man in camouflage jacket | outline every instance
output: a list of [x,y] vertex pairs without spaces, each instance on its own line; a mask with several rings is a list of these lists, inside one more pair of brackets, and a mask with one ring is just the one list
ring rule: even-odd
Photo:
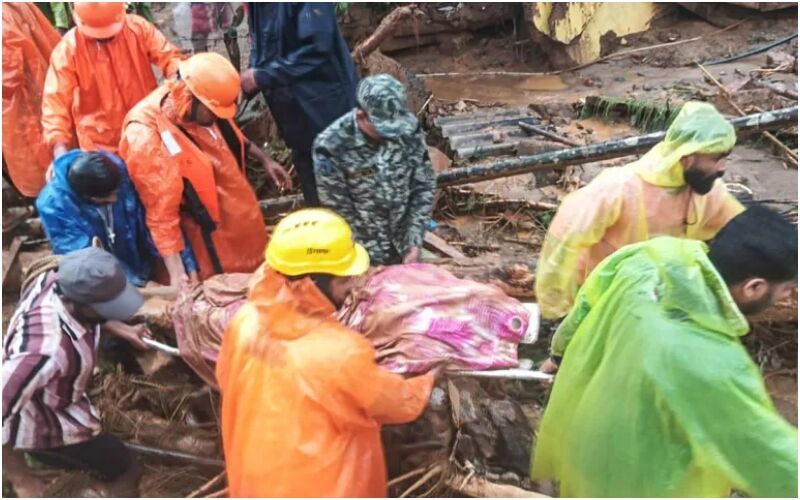
[[383,265],[414,262],[418,259],[425,229],[431,215],[436,181],[423,134],[417,118],[407,108],[405,91],[401,83],[389,75],[381,74],[365,78],[359,84],[356,95],[357,107],[334,122],[315,139],[313,150],[314,169],[322,205],[332,209],[345,218],[353,229],[355,238],[367,248],[372,262]]

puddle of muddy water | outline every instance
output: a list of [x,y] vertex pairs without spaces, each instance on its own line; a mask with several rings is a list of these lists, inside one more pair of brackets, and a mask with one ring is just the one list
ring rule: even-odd
[[534,101],[545,93],[562,91],[567,89],[568,85],[557,75],[526,76],[522,75],[456,75],[424,78],[427,89],[437,97],[442,99],[456,101],[464,99],[476,100],[482,102],[502,102],[510,104],[522,104]]

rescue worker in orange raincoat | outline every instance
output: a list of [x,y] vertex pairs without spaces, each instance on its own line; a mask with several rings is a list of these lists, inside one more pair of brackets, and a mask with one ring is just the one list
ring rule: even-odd
[[52,159],[51,152],[42,139],[41,108],[43,87],[51,53],[61,37],[40,10],[31,3],[6,3],[2,9],[2,114],[3,124],[2,131],[3,171],[10,179],[11,183],[23,196],[35,198],[45,184],[45,172]]
[[263,249],[267,242],[267,231],[256,196],[244,173],[247,155],[260,162],[273,182],[280,187],[291,187],[291,179],[284,169],[244,137],[233,121],[240,89],[239,75],[227,59],[216,53],[201,53],[179,63],[178,77],[164,83],[133,108],[125,119],[119,151],[127,163],[130,176],[144,206],[146,221],[156,248],[165,261],[171,285],[178,286],[187,274],[180,256],[184,246],[183,230],[197,261],[200,280],[225,272],[254,272],[263,261]]
[[72,15],[77,26],[66,33],[54,50],[45,82],[42,110],[42,119],[45,140],[56,159],[77,143],[79,148],[86,151],[101,149],[111,152],[117,152],[123,120],[130,109],[158,86],[151,65],[158,66],[167,79],[175,75],[179,61],[185,57],[151,23],[136,15],[125,13],[125,4],[109,2],[75,2]]
[[407,423],[417,418],[427,406],[434,379],[433,373],[406,379],[376,365],[374,348],[366,338],[337,322],[333,315],[345,297],[353,277],[365,273],[369,267],[368,251],[353,241],[352,231],[345,220],[328,209],[302,209],[287,216],[276,226],[266,253],[266,261],[255,277],[246,302],[229,325],[222,342],[216,373],[222,396],[222,433],[230,497],[385,497],[387,493],[386,471],[380,433],[381,424]]

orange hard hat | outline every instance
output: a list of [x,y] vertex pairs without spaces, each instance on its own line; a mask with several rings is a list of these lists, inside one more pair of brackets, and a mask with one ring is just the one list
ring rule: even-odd
[[235,117],[237,109],[237,101],[240,90],[240,76],[229,60],[217,53],[199,53],[179,63],[179,70],[180,76],[192,94],[219,118],[228,119]]
[[121,2],[75,2],[73,8],[73,18],[80,33],[88,37],[98,39],[105,39],[112,38],[121,31],[124,24],[126,9],[125,3]]

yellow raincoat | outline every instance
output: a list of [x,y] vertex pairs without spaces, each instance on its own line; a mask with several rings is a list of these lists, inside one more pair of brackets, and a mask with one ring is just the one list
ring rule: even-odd
[[705,243],[679,238],[663,237],[623,248],[604,261],[588,278],[576,298],[576,305],[562,323],[554,339],[567,352],[554,383],[553,390],[541,422],[533,460],[532,478],[559,480],[561,497],[723,497],[736,490],[754,497],[797,497],[797,430],[776,413],[758,369],[739,339],[750,329],[723,280],[707,256]]
[[606,169],[586,186],[567,196],[560,207],[547,233],[538,264],[535,289],[542,316],[548,319],[562,318],[569,311],[579,287],[597,264],[616,250],[626,245],[665,235],[708,241],[731,219],[744,209],[719,179],[708,194],[700,195],[692,191],[684,181],[681,158],[695,153],[714,154],[730,151],[734,147],[736,137],[732,126],[710,104],[695,102],[685,104],[667,132],[665,140],[655,146],[639,160],[623,167]]

